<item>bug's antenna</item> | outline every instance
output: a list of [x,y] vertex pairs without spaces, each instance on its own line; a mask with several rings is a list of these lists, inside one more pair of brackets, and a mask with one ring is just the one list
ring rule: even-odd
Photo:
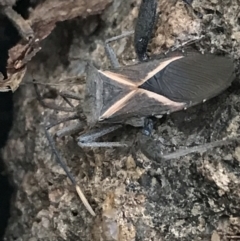
[[53,139],[48,130],[48,128],[44,128],[46,136],[49,142],[50,146],[56,157],[56,160],[58,164],[62,167],[65,172],[67,176],[75,187],[76,191],[78,194],[81,200],[86,208],[92,216],[94,216],[96,215],[91,206],[86,198],[79,185],[77,185],[76,181],[73,176],[69,171],[65,163],[64,162],[62,157],[58,151],[55,145],[55,143]]

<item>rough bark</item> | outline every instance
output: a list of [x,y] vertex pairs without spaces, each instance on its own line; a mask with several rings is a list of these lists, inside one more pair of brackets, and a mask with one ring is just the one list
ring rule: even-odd
[[[57,22],[71,19],[80,16],[84,18],[88,16],[100,13],[110,2],[110,0],[89,0],[91,1],[81,0],[62,1],[56,0],[47,0],[43,1],[30,1],[30,6],[25,11],[25,15],[28,16],[24,18],[19,14],[13,10],[12,6],[15,6],[15,1],[0,1],[0,13],[6,16],[12,23],[18,32],[18,35],[21,37],[18,42],[16,36],[16,44],[8,49],[8,56],[6,70],[2,75],[0,81],[0,91],[5,91],[10,88],[13,92],[17,89],[23,78],[26,72],[27,64],[40,49],[39,45],[43,39],[47,37],[55,27]],[[3,32],[8,31],[7,27],[7,20],[2,19],[4,28]],[[24,4],[18,1],[19,5]]]
[[[12,214],[4,240],[92,240],[96,241],[105,240],[140,240],[170,240],[240,240],[239,232],[240,220],[239,212],[240,202],[239,192],[240,148],[237,140],[224,147],[219,147],[202,154],[197,153],[167,162],[154,162],[145,157],[138,148],[137,139],[139,130],[129,127],[108,138],[133,141],[131,148],[122,148],[89,150],[78,147],[75,136],[57,139],[57,145],[69,167],[84,191],[96,213],[97,217],[91,217],[80,201],[65,174],[55,162],[41,124],[49,122],[66,114],[59,112],[46,110],[40,106],[31,85],[24,85],[15,93],[15,123],[3,154],[6,165],[16,189],[16,193],[12,201]],[[32,77],[43,83],[55,83],[68,77],[81,76],[84,72],[88,60],[103,68],[109,67],[103,46],[104,40],[133,28],[140,2],[139,0],[123,1],[115,0],[100,17],[95,16],[85,20],[75,19],[60,24],[42,44],[42,49],[29,64],[25,81],[30,81]],[[236,71],[239,63],[239,20],[238,1],[193,0],[193,8],[199,13],[194,15],[191,9],[185,6],[182,1],[159,1],[159,8],[161,12],[150,48],[150,52],[155,54],[169,47],[201,35],[206,37],[194,44],[202,51],[224,52],[236,59]],[[186,111],[175,113],[158,122],[155,128],[153,139],[158,139],[159,151],[170,151],[187,146],[192,146],[237,135],[239,131],[240,117],[239,82],[236,80],[232,87],[216,98]],[[131,38],[121,40],[113,45],[122,64],[131,64],[135,56]],[[75,91],[83,95],[83,84],[73,85],[69,84],[50,88],[61,90],[66,89]],[[62,99],[56,98],[56,104],[67,105]],[[60,128],[70,123],[60,125],[52,130],[52,134]],[[42,88],[42,92],[48,93],[47,88]],[[157,144],[148,142],[148,146]],[[201,20],[199,12],[204,16]]]

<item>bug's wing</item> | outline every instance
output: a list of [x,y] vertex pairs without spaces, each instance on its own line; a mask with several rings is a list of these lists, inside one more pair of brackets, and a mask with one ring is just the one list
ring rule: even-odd
[[228,58],[211,55],[193,54],[185,56],[180,56],[162,59],[158,59],[142,63],[132,66],[128,66],[110,71],[101,71],[94,69],[89,72],[86,87],[86,98],[85,105],[89,109],[85,108],[85,112],[89,120],[90,124],[98,121],[117,122],[123,122],[132,117],[141,117],[159,115],[173,112],[199,103],[207,99],[214,97],[228,87],[234,78],[234,66],[232,60]]
[[[173,112],[200,103],[217,95],[227,88],[235,78],[233,61],[229,58],[215,55],[203,55],[196,53],[190,53],[185,57],[179,58],[169,62],[163,69],[163,62],[154,62],[150,61],[147,66],[146,62],[139,70],[140,65],[136,66],[135,75],[129,75],[127,67],[121,72],[133,80],[134,76],[140,77],[141,81],[145,80],[134,93],[131,97],[124,102],[118,110],[105,117],[114,120],[116,120],[120,118],[125,119],[132,117],[160,115]],[[147,72],[145,68],[146,66],[151,70]],[[128,69],[132,71],[132,67]]]
[[144,83],[141,88],[151,91],[164,96],[172,100],[173,101],[190,103],[188,105],[194,105],[217,95],[230,86],[235,77],[234,72],[234,66],[233,62],[230,58],[221,56],[211,55],[212,54],[204,55],[195,53],[191,53],[190,55],[170,63],[166,68]]
[[[155,71],[160,68],[164,68],[174,58],[166,58],[164,59],[159,59],[148,62],[138,64],[131,66],[127,66],[114,70],[101,71],[90,65],[87,68],[87,74],[85,96],[85,100],[83,106],[84,112],[86,115],[88,123],[91,126],[95,125],[98,121],[107,120],[107,121],[111,119],[112,115],[118,116],[117,122],[123,122],[126,120],[120,116],[125,115],[123,106],[127,105],[131,109],[127,115],[129,117],[137,116],[141,115],[141,108],[139,104],[143,106],[148,106],[149,102],[148,97],[141,94],[136,97],[137,92],[141,92],[137,86],[149,78],[149,74]],[[152,101],[157,104],[156,100]],[[136,108],[136,113],[133,112]]]
[[103,113],[102,118],[103,120],[106,119],[112,122],[118,122],[119,119],[123,122],[133,117],[146,117],[160,115],[180,110],[187,106],[187,104],[183,102],[178,102],[172,101],[165,97],[149,91],[142,89],[137,89],[132,91],[127,95],[125,99],[122,99],[115,103],[119,105],[117,109],[113,107],[109,108],[107,112]]
[[151,60],[147,62],[141,62],[134,65],[125,66],[120,68],[104,71],[103,73],[113,80],[119,81],[120,82],[124,81],[124,80],[128,82],[129,85],[134,85],[137,87],[145,82],[150,78],[170,64],[172,62],[174,62],[184,57],[182,53],[176,53],[174,56],[166,58],[160,58]]

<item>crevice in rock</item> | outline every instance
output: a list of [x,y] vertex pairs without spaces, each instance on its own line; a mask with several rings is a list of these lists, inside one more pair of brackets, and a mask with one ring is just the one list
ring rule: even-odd
[[[4,240],[3,239],[3,236],[5,232],[5,228],[7,227],[8,218],[10,217],[10,205],[11,195],[13,191],[13,189],[10,184],[8,178],[8,177],[5,172],[5,169],[4,162],[1,156],[0,157],[0,197],[1,195],[0,202],[0,241]],[[5,93],[0,93],[0,148],[3,148],[6,143],[8,136],[8,134],[10,130],[12,125],[13,111],[13,105],[12,94],[11,92],[7,92]]]

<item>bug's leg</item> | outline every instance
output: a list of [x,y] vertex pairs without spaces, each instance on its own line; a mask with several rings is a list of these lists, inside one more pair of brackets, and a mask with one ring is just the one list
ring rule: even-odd
[[204,38],[204,35],[200,36],[197,36],[193,38],[182,43],[179,43],[167,50],[164,54],[166,56],[171,57],[171,53],[174,57],[176,54],[176,52],[175,51],[180,49],[182,50],[180,51],[183,52],[184,52],[184,49],[181,49],[182,48],[187,45],[190,45],[196,42],[202,40],[200,39]]
[[34,86],[37,97],[39,101],[43,107],[52,109],[67,112],[76,112],[76,108],[68,99],[68,98],[70,99],[81,100],[81,97],[79,95],[72,92],[64,91],[60,92],[59,95],[67,102],[70,107],[65,107],[59,106],[54,103],[48,103],[44,102],[44,101],[40,93],[38,88],[38,84],[35,84],[34,82]]
[[[43,99],[38,88],[38,85],[34,83],[33,82],[34,86],[34,87],[37,97],[38,100],[43,107],[55,110],[67,112],[75,112],[76,110],[74,106],[68,107],[64,107],[57,105],[54,103],[46,103]],[[71,102],[66,102],[69,103]]]
[[[79,185],[77,185],[76,181],[72,175],[69,171],[65,163],[63,158],[58,151],[56,147],[54,139],[53,139],[48,130],[52,127],[66,121],[77,119],[79,119],[79,113],[77,113],[73,115],[72,116],[63,118],[60,120],[56,121],[56,122],[45,127],[45,133],[48,140],[51,148],[56,157],[56,159],[57,163],[61,166],[72,183],[74,185],[77,192],[84,205],[91,215],[95,216],[95,213],[84,195]],[[80,130],[80,126],[82,130],[82,124],[78,122],[78,127],[74,126],[67,127],[58,132],[58,136],[60,136],[72,133],[73,132],[75,133]],[[35,89],[39,100],[43,106],[46,106],[51,108],[54,109],[66,111],[66,109],[56,105],[46,105],[43,101],[39,91],[36,84],[34,84]],[[75,111],[75,108],[67,98],[71,98],[76,99],[74,95],[73,94],[66,92],[68,93],[60,93],[60,94],[67,102],[71,107],[70,108]],[[77,97],[78,100],[81,97]]]
[[[71,116],[67,116],[60,119],[46,126],[48,129],[61,123],[68,122],[66,121],[74,120],[78,119],[85,120],[85,116],[81,113],[79,106],[75,107],[72,104],[68,99],[69,98],[79,100],[81,99],[81,97],[75,93],[69,92],[63,91],[65,92],[60,92],[59,94],[70,106],[70,108],[66,107],[62,107],[57,105],[53,103],[45,103],[42,98],[36,84],[34,84],[35,89],[38,99],[42,106],[52,109],[67,112],[77,112]],[[83,130],[84,126],[82,122],[79,122],[79,123],[68,126],[64,128],[63,128],[56,133],[56,136],[60,137],[68,135],[74,134]]]
[[[58,131],[57,131],[56,135],[57,137],[61,137],[74,134],[79,133],[81,131],[83,131],[85,124],[81,122],[76,123],[78,124],[73,124],[64,128],[63,128]],[[78,118],[79,120],[79,117]]]
[[60,94],[62,97],[73,99],[77,100],[81,100],[82,98],[77,94],[72,92],[66,91],[61,91]]
[[64,117],[55,121],[52,123],[46,126],[46,128],[50,129],[51,128],[55,126],[68,121],[73,120],[79,119],[79,115],[77,114],[72,114],[74,115]]
[[123,38],[127,37],[133,34],[135,32],[133,31],[128,31],[130,32],[126,32],[120,35],[110,38],[105,41],[105,50],[106,54],[110,61],[112,68],[114,68],[115,69],[120,67],[120,65],[118,61],[115,53],[111,47],[110,47],[109,43],[120,39]]
[[163,159],[166,160],[175,159],[189,154],[198,152],[201,153],[207,152],[207,151],[216,147],[224,146],[229,144],[238,139],[240,138],[238,137],[234,138],[230,138],[223,140],[216,141],[200,145],[192,147],[191,147],[184,149],[178,150],[175,152],[170,153],[166,154],[163,155]]
[[34,37],[34,33],[32,29],[28,23],[27,22],[27,21],[22,18],[23,17],[11,8],[13,7],[7,6],[3,6],[5,7],[0,7],[0,12],[2,12],[13,24],[17,29],[22,38],[28,41],[32,40]]
[[100,128],[89,132],[78,137],[78,145],[81,147],[126,147],[130,145],[128,143],[116,142],[97,142],[96,139],[114,131],[122,127],[121,125],[115,125],[113,126]]
[[90,214],[94,216],[96,215],[86,198],[81,189],[79,185],[77,185],[76,181],[73,176],[68,169],[64,161],[62,156],[61,155],[58,151],[56,147],[55,143],[49,132],[47,128],[45,128],[45,133],[48,140],[51,148],[56,157],[56,160],[58,164],[62,167],[65,172],[67,176],[75,187],[76,190],[81,200],[86,208],[90,213]]
[[156,20],[157,0],[142,0],[140,7],[138,16],[135,28],[134,40],[134,44],[135,50],[139,60],[142,61],[146,60],[148,58],[147,53],[147,47],[151,37],[155,24]]
[[[59,124],[72,120],[76,120],[79,119],[84,120],[85,116],[80,114],[80,110],[76,111],[76,109],[68,99],[69,98],[80,100],[80,97],[70,92],[64,92],[60,93],[60,96],[71,106],[70,108],[64,107],[59,106],[53,103],[45,103],[42,99],[38,89],[36,89],[36,92],[39,100],[42,105],[43,106],[51,109],[68,112],[77,112],[71,116],[67,116],[55,121],[45,127],[49,129]],[[84,126],[83,122],[79,122],[79,123],[71,125],[61,129],[62,130],[57,131],[56,136],[58,137],[62,137],[68,135],[74,134],[83,130]],[[37,88],[36,84],[34,88]]]
[[152,138],[148,136],[142,135],[139,139],[140,144],[140,148],[143,154],[153,161],[160,163],[163,161],[180,158],[180,157],[185,156],[189,154],[198,152],[201,153],[207,152],[207,151],[216,147],[227,145],[235,141],[239,140],[239,136],[218,141],[216,141],[200,145],[193,147],[189,147],[185,149],[180,149],[174,152],[170,153],[162,153],[156,141],[152,140]]

